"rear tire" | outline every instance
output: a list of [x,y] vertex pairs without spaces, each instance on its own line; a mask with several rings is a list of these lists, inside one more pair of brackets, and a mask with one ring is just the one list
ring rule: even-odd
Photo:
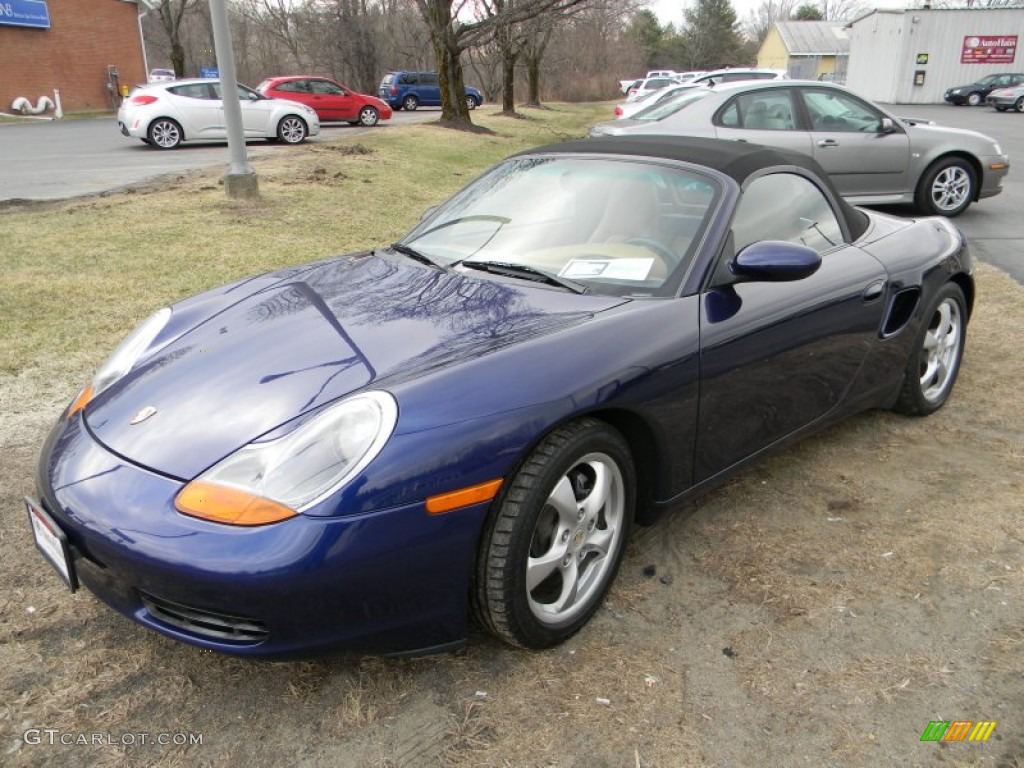
[[415,96],[409,95],[404,98],[402,102],[402,108],[408,111],[415,111],[418,107],[418,100]]
[[585,418],[554,430],[536,447],[493,504],[482,536],[471,597],[474,615],[483,626],[508,644],[529,648],[545,648],[561,643],[584,626],[600,605],[622,562],[635,509],[636,475],[628,444],[617,430],[597,419]]
[[178,148],[183,140],[183,132],[180,125],[174,120],[167,118],[158,118],[151,123],[147,132],[148,144],[162,150],[168,150]]
[[1015,111],[1019,113],[1024,113],[1024,95],[1016,100],[1014,107]]
[[922,325],[915,340],[905,371],[901,392],[893,410],[907,415],[922,416],[933,413],[943,406],[951,393],[957,377],[964,348],[967,321],[966,302],[963,292],[957,284],[949,282],[942,286],[923,315]]

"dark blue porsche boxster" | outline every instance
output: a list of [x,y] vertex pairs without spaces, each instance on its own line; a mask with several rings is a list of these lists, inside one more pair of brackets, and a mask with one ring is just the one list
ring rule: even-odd
[[947,219],[902,220],[849,207],[810,158],[744,143],[624,136],[565,143],[511,156],[431,213],[394,246],[269,273],[202,294],[155,313],[128,337],[60,417],[41,452],[36,497],[25,500],[38,547],[73,590],[82,584],[119,612],[165,635],[224,653],[272,655],[339,647],[386,652],[421,652],[457,647],[467,636],[469,617],[512,645],[550,647],[578,631],[600,605],[620,566],[631,526],[710,487],[764,452],[860,410],[883,407],[922,416],[944,405],[956,379],[975,293],[968,247]]

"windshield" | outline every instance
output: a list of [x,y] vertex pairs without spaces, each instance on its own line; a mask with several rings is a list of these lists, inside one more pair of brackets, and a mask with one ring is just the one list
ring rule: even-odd
[[710,89],[695,87],[683,90],[672,97],[656,103],[638,112],[631,117],[635,120],[657,121],[674,114],[683,109],[687,106],[708,96],[713,93]]
[[719,193],[717,182],[697,171],[645,161],[615,158],[544,155],[512,158],[486,173],[426,218],[398,244],[446,268],[472,269],[478,275],[480,265],[516,265],[582,285],[588,292],[619,295],[672,295],[687,271]]

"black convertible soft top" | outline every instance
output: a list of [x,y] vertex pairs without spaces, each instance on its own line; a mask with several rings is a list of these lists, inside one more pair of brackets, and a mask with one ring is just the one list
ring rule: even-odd
[[742,186],[751,175],[767,168],[786,166],[796,166],[811,172],[832,192],[839,205],[853,240],[858,239],[868,227],[868,217],[843,199],[826,173],[816,161],[808,155],[746,142],[679,136],[640,135],[599,137],[543,146],[520,154],[550,153],[613,154],[663,158],[707,167],[729,176]]

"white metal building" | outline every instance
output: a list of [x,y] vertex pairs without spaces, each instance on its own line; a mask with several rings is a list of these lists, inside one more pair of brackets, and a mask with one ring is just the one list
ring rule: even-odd
[[881,103],[914,104],[942,103],[946,88],[971,83],[986,75],[1004,72],[1024,72],[1024,59],[1018,50],[1018,44],[1024,41],[1024,5],[1012,8],[988,8],[876,10],[851,23],[850,52],[846,85],[861,95]]

